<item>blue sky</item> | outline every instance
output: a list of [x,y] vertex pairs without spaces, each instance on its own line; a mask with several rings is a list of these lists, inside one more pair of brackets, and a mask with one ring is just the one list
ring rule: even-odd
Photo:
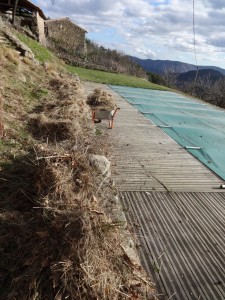
[[[84,28],[88,31],[87,37],[101,45],[107,48],[116,49],[127,54],[136,56],[142,58],[174,60],[195,64],[194,46],[193,37],[193,4],[192,0],[85,0],[55,0],[53,5],[50,0],[33,0],[33,2],[41,8],[49,18],[68,17],[74,22]],[[196,48],[198,64],[203,65],[213,65],[225,68],[225,0],[195,0],[195,18]]]

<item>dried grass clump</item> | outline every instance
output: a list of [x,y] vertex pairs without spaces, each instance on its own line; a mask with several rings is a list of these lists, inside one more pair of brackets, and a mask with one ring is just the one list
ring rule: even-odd
[[31,67],[33,67],[33,61],[30,59],[24,56],[23,59],[22,59],[25,64]]
[[50,119],[47,117],[42,113],[42,114],[34,116],[29,120],[29,127],[34,136],[39,139],[47,139],[50,141],[58,142],[64,140],[71,138],[72,128],[73,127],[70,120],[64,120]]
[[50,91],[51,97],[49,100],[44,97],[43,112],[32,116],[29,122],[29,127],[34,136],[39,139],[47,139],[51,142],[58,142],[63,140],[70,139],[79,132],[86,127],[87,122],[90,113],[90,109],[86,103],[83,89],[79,80],[73,78],[75,77],[63,77],[51,79],[46,86],[48,91]]
[[18,65],[20,60],[19,59],[19,52],[13,49],[5,47],[1,48],[1,56],[2,56],[8,60],[9,61],[15,64],[16,65]]
[[59,67],[56,63],[44,62],[43,67],[44,65],[44,69],[46,73],[49,77],[52,77],[58,79],[60,78],[60,71],[61,67],[60,69]]
[[98,107],[100,109],[112,110],[115,109],[116,105],[114,100],[111,94],[108,93],[104,90],[97,88],[98,89],[94,89],[93,93],[87,96],[87,104],[94,108]]
[[53,63],[48,62],[44,62],[44,68],[46,72],[53,71],[57,71],[58,69],[57,65]]
[[[85,146],[74,152],[62,152],[63,149],[43,144],[35,145],[35,150],[32,156],[20,162],[16,170],[13,166],[8,174],[4,174],[9,182],[0,187],[1,192],[4,188],[5,193],[1,201],[1,208],[7,208],[8,212],[0,214],[1,227],[0,231],[1,243],[1,255],[2,259],[0,263],[0,284],[5,287],[1,294],[4,299],[77,299],[128,299],[154,299],[152,295],[152,288],[135,274],[141,274],[139,268],[131,265],[124,257],[124,252],[121,246],[123,239],[119,227],[111,221],[104,211],[105,198],[110,196],[111,191],[106,186],[100,193],[96,194],[97,189],[94,172],[88,163]],[[12,180],[15,171],[25,179],[29,174],[29,180],[20,182],[13,194],[12,192],[15,187],[15,176]]]
[[77,123],[78,118],[80,124],[85,124],[90,115],[90,110],[87,104],[86,104],[84,92],[83,88],[79,80],[75,79],[72,77],[67,79],[63,78],[57,79],[52,79],[49,83],[49,89],[55,92],[56,98],[54,101],[56,105],[55,109],[49,112],[51,117],[56,118],[61,118],[71,120],[73,124]]

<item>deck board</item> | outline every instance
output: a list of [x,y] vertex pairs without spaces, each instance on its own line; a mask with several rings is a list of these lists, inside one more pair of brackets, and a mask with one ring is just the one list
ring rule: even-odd
[[[115,98],[121,109],[115,120],[115,128],[108,131],[110,141],[113,145],[112,166],[112,175],[119,193],[130,226],[137,236],[139,241],[139,251],[144,266],[157,285],[159,293],[159,299],[168,300],[225,300],[225,237],[224,233],[225,223],[225,191],[219,188],[223,181],[209,169],[164,133],[161,129],[154,125],[119,95],[108,87],[103,85],[98,86],[108,90]],[[97,86],[87,82],[86,87],[88,92]]]
[[225,238],[224,234],[225,222],[225,193],[195,193],[141,192],[121,192],[122,201],[130,223],[135,229],[140,240],[142,257],[144,257],[143,262],[149,273],[153,275],[159,287],[159,291],[166,295],[160,299],[167,299],[173,295],[172,300],[189,299],[205,299],[210,300],[215,299],[220,300],[225,299]]

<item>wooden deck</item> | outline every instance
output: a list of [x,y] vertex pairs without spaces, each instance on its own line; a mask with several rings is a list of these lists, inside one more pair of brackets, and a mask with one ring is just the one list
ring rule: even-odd
[[154,125],[118,94],[111,90],[117,100],[118,105],[121,109],[115,119],[115,127],[111,134],[115,142],[113,162],[114,179],[119,191],[177,191],[186,192],[190,191],[201,192],[221,192],[220,185],[224,182],[221,179],[167,135],[161,129]]
[[[203,300],[225,300],[225,239],[224,235],[225,221],[225,193],[219,188],[223,181],[209,169],[164,133],[161,129],[154,125],[118,94],[105,85],[101,86],[115,96],[118,105],[121,109],[115,119],[115,128],[107,131],[114,146],[112,160],[113,179],[120,194],[130,225],[138,236],[140,244],[139,248],[143,263],[147,271],[156,281],[161,299],[184,300],[188,299]],[[86,87],[87,91],[93,90],[97,85],[88,83]]]
[[154,279],[158,287],[159,294],[163,294],[158,299],[187,300],[225,300],[225,237],[224,233],[225,223],[225,193],[179,193],[157,192],[122,192],[121,196],[128,220],[133,227],[140,241],[140,245],[139,249],[142,257],[143,264],[148,272]]

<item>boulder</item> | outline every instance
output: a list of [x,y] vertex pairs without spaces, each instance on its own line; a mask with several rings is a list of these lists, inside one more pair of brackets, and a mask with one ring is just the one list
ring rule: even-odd
[[110,162],[105,156],[99,155],[90,155],[89,157],[90,163],[96,170],[99,174],[107,178],[111,176],[110,163]]

